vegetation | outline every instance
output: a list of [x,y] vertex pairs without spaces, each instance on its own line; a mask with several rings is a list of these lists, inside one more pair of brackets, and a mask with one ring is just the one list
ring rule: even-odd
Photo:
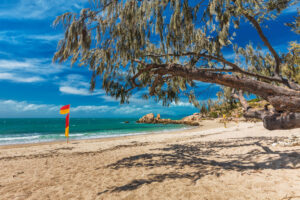
[[[230,94],[229,90],[233,90],[230,88],[224,87],[223,90],[217,93],[218,98],[219,99],[214,101],[210,99],[206,102],[202,102],[202,103],[200,107],[200,114],[201,112],[203,118],[219,118],[223,116],[224,113],[228,118],[239,118],[243,116],[243,108],[240,102],[236,101],[232,96],[233,95],[228,95],[227,98],[225,93]],[[252,99],[247,101],[247,102],[251,108],[258,109],[264,109],[267,104],[268,106],[268,102],[259,98],[256,98]]]
[[[299,45],[296,41],[292,43],[288,53],[279,54],[264,33],[264,26],[266,21],[274,20],[285,9],[297,2],[290,0],[270,0],[266,1],[244,0],[217,0],[199,1],[177,0],[129,0],[125,1],[115,0],[92,0],[90,8],[82,9],[80,13],[66,13],[57,17],[54,24],[62,24],[65,31],[64,38],[59,42],[57,51],[54,57],[54,61],[62,62],[70,59],[72,64],[77,63],[84,66],[88,66],[94,73],[91,80],[91,89],[94,89],[97,81],[102,81],[101,85],[109,95],[119,98],[122,103],[129,101],[129,97],[136,91],[148,89],[143,97],[148,98],[152,96],[166,105],[173,101],[177,102],[182,95],[183,91],[188,91],[190,101],[199,106],[195,97],[195,84],[200,81],[219,84],[230,88],[230,95],[240,101],[243,106],[246,117],[261,118],[264,122],[264,126],[268,129],[288,129],[300,127]],[[236,31],[241,23],[254,28],[268,52],[264,53],[259,46],[253,46],[250,41],[246,47],[241,46],[235,41]],[[245,100],[243,91],[252,93],[269,102],[274,109],[267,107],[262,110],[252,109]],[[285,22],[298,34],[300,19],[299,13],[294,22]],[[224,49],[232,51],[236,58],[235,63],[224,56]],[[232,102],[227,102],[230,106]]]

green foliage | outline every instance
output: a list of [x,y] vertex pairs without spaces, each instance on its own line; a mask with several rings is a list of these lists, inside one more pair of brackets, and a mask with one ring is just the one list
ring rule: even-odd
[[209,117],[214,118],[218,118],[219,117],[217,112],[210,112],[209,115]]
[[296,42],[291,42],[290,45],[289,52],[284,56],[285,62],[282,67],[281,69],[282,73],[286,78],[294,80],[296,82],[300,83],[300,44]]
[[292,30],[298,34],[300,34],[300,27],[299,29],[300,25],[300,11],[298,7],[298,14],[296,18],[295,16],[295,21],[290,23],[286,23],[286,25],[290,27]]
[[[261,25],[267,20],[274,20],[281,11],[296,2],[291,0],[273,0],[267,1],[245,0],[219,0],[199,1],[177,0],[121,0],[91,0],[90,8],[82,9],[80,13],[66,13],[56,18],[54,25],[62,24],[64,31],[64,37],[58,44],[58,48],[52,60],[62,62],[70,60],[72,64],[77,63],[83,66],[87,66],[93,73],[91,81],[91,90],[95,89],[97,80],[102,80],[101,86],[105,89],[106,93],[119,99],[123,103],[128,101],[133,92],[148,88],[148,92],[144,94],[144,98],[154,96],[157,101],[162,101],[164,105],[168,105],[171,101],[178,101],[181,93],[185,91],[190,92],[189,101],[200,109],[200,105],[196,100],[194,93],[194,82],[189,78],[175,75],[154,73],[156,69],[148,70],[148,64],[181,64],[182,67],[212,69],[230,69],[227,63],[222,61],[224,47],[231,48],[236,55],[237,59],[235,64],[240,64],[238,56],[243,56],[250,71],[268,75],[272,75],[275,61],[270,53],[264,54],[258,48],[250,44],[243,48],[233,43],[236,34],[234,30],[247,20],[247,16],[252,16]],[[282,58],[284,67],[282,72],[285,76],[293,78],[299,82],[299,67],[295,67],[300,59],[294,57],[300,54],[293,46],[291,52]],[[220,101],[222,97],[231,106],[233,101],[229,96],[230,89],[224,89],[224,94],[219,93]],[[297,22],[289,25],[293,28],[298,27],[298,17]],[[207,104],[207,111],[211,109],[211,103]],[[198,57],[199,54],[205,54],[207,57]],[[219,58],[212,60],[212,56]]]
[[248,103],[257,102],[262,101],[258,98],[254,98],[256,99],[249,100]]
[[200,111],[200,112],[202,115],[206,115],[208,112],[208,110],[205,104],[206,103],[202,104]]
[[[239,49],[239,53],[243,55],[245,59],[250,71],[259,74],[263,75],[270,76],[274,75],[274,70],[273,66],[275,65],[275,61],[270,53],[268,53],[264,56],[262,52],[258,51],[254,51],[252,45],[248,45],[245,49],[241,48]],[[282,54],[281,58],[282,60],[281,68],[281,72],[282,76],[290,80],[292,80],[298,83],[300,83],[300,44],[296,42],[290,42],[290,48],[288,48],[289,52],[285,54]]]

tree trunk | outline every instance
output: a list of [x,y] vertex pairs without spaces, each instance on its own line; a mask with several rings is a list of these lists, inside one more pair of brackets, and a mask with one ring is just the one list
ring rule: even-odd
[[180,65],[172,64],[156,69],[155,73],[162,75],[167,74],[171,74],[175,76],[179,76],[184,77],[188,79],[193,80],[204,82],[213,83],[249,92],[257,95],[263,98],[267,101],[278,111],[300,112],[300,91],[298,91],[287,88],[256,80],[245,77],[241,78],[237,76],[229,74],[225,74],[203,71],[196,69],[189,69]]
[[163,75],[170,74],[174,76],[180,76],[192,80],[211,83],[215,83],[221,85],[249,92],[257,95],[263,98],[271,104],[276,110],[270,111],[266,109],[260,111],[249,107],[245,99],[240,99],[245,111],[245,117],[252,118],[258,118],[263,120],[264,127],[269,130],[284,129],[300,128],[300,91],[294,90],[284,87],[278,86],[268,83],[248,78],[245,77],[241,78],[235,75],[230,74],[226,74],[204,71],[195,68],[193,69],[185,67],[181,65],[175,64],[168,65],[164,65],[163,67],[155,67],[153,72],[156,74]]
[[265,128],[271,130],[283,129],[287,129],[300,128],[300,113],[284,113],[275,115],[277,114],[266,116],[263,119],[263,123]]
[[266,105],[264,110],[257,110],[250,107],[244,97],[241,89],[237,94],[233,93],[233,97],[239,99],[242,106],[244,110],[244,117],[247,118],[252,118],[261,119],[263,122],[264,127],[269,130],[288,129],[296,128],[300,128],[300,113],[288,113],[290,112],[282,113],[278,112],[274,110],[268,110],[268,108]]

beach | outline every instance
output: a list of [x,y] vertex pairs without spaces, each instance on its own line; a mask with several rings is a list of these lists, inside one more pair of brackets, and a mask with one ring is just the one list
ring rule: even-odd
[[0,199],[126,199],[130,200],[137,199],[241,199],[300,199],[300,145],[285,145],[281,142],[293,135],[300,137],[300,129],[268,131],[263,126],[261,122],[230,122],[226,128],[215,120],[205,120],[200,127],[190,129],[140,135],[84,140],[71,140],[69,144],[64,141],[43,143],[10,145],[0,146]]

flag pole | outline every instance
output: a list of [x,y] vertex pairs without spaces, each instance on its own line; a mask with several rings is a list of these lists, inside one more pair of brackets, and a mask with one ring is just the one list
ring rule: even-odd
[[66,124],[65,135],[67,139],[67,145],[69,142],[69,121],[70,113],[68,113],[66,117]]
[[67,145],[69,142],[69,124],[70,108],[70,104],[66,105],[60,108],[60,114],[67,114],[66,118],[65,127],[65,134],[67,141]]

